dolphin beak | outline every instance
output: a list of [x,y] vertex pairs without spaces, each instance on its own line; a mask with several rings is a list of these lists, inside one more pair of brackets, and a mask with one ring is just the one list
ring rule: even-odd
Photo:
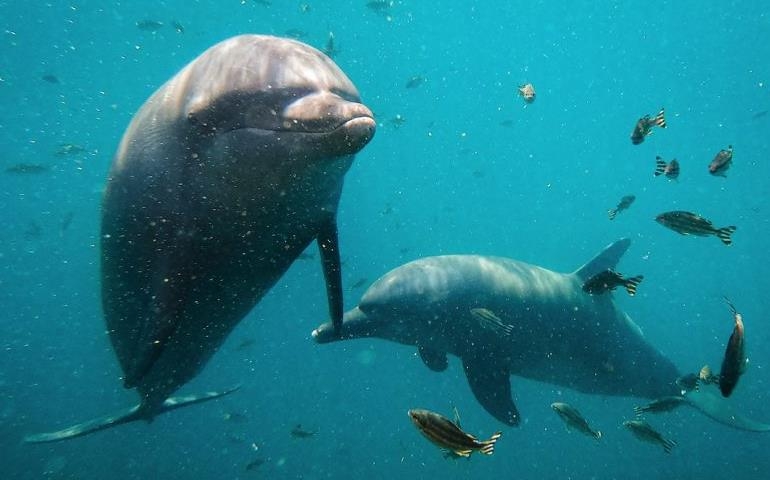
[[343,340],[370,336],[370,332],[367,331],[368,320],[366,315],[357,307],[345,313],[341,328],[337,332],[331,322],[326,322],[315,329],[312,333],[312,337],[317,343],[322,344]]

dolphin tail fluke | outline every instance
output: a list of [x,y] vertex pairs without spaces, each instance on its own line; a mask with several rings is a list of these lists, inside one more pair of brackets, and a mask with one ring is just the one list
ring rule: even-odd
[[34,434],[24,436],[24,443],[46,443],[66,440],[82,436],[119,425],[140,420],[151,420],[153,416],[190,405],[209,401],[229,394],[241,387],[237,386],[228,390],[217,392],[206,392],[202,394],[172,397],[165,400],[157,412],[149,415],[142,403],[112,414],[100,417],[53,432]]
[[631,241],[629,238],[623,238],[614,242],[609,245],[591,260],[574,272],[582,284],[601,272],[608,270],[614,270],[622,255],[626,252],[630,245]]
[[702,387],[697,390],[691,391],[685,395],[685,402],[718,422],[733,428],[740,430],[758,432],[770,432],[770,424],[762,423],[748,418],[738,413],[731,403],[715,393],[711,392],[709,388]]

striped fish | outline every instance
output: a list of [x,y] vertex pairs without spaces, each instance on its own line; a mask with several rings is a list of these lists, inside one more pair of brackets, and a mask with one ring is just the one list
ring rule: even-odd
[[598,273],[590,278],[583,284],[582,289],[589,294],[601,294],[605,292],[613,290],[619,286],[623,286],[630,296],[634,296],[638,285],[639,285],[645,276],[639,275],[625,279],[621,274],[609,269]]
[[641,406],[635,406],[634,410],[637,416],[641,416],[645,413],[660,413],[670,411],[681,405],[685,404],[685,396],[674,395],[672,396],[666,396],[656,399],[645,405]]
[[676,159],[672,159],[671,162],[667,163],[658,155],[656,158],[656,168],[653,176],[658,176],[663,175],[670,180],[674,180],[678,178],[680,172],[680,168],[679,163]]
[[721,228],[717,228],[713,226],[712,222],[694,213],[686,211],[671,211],[660,214],[656,217],[656,221],[666,227],[683,235],[690,235],[703,236],[714,235],[718,237],[724,244],[729,246],[732,242],[731,235],[738,228],[735,226],[730,226]]
[[493,454],[496,441],[500,438],[502,432],[495,432],[488,440],[480,441],[473,436],[465,432],[454,422],[436,413],[423,409],[410,409],[408,414],[414,424],[423,435],[434,444],[459,456],[469,457],[475,450],[487,455]]
[[650,115],[646,115],[638,120],[632,133],[631,140],[634,145],[638,145],[644,141],[645,137],[652,133],[652,128],[656,126],[662,128],[666,128],[666,124],[664,110],[662,107],[658,114],[654,117],[650,117]]
[[630,420],[622,423],[626,427],[639,439],[646,442],[660,444],[666,453],[670,453],[676,443],[675,441],[664,438],[662,434],[655,430],[646,422],[642,420]]

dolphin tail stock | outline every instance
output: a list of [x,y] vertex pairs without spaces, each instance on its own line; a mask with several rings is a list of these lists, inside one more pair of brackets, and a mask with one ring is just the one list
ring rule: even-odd
[[89,434],[119,425],[140,420],[150,421],[154,415],[165,413],[183,407],[212,400],[229,394],[239,389],[240,385],[223,391],[211,391],[200,394],[172,397],[167,398],[161,405],[158,411],[148,415],[146,404],[142,403],[117,412],[68,427],[59,431],[26,435],[23,440],[26,443],[47,443],[71,439]]
[[591,260],[576,270],[573,274],[579,278],[582,284],[599,273],[608,270],[614,270],[620,259],[630,246],[631,242],[630,238],[622,238],[610,244],[605,248]]
[[766,424],[746,417],[737,412],[731,403],[720,396],[708,390],[708,388],[702,387],[697,390],[689,391],[684,398],[686,403],[721,424],[740,430],[758,432],[770,432],[770,424]]

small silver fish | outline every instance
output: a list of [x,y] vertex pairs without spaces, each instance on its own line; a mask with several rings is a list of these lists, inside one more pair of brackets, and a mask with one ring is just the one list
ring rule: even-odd
[[551,407],[567,425],[568,427],[573,428],[580,432],[599,440],[602,436],[601,431],[592,429],[586,419],[581,415],[579,411],[567,403],[559,402],[553,402]]
[[666,453],[670,453],[673,448],[676,444],[676,442],[672,440],[664,438],[663,435],[654,429],[646,422],[642,420],[629,420],[623,422],[623,425],[629,429],[636,438],[646,442],[661,445]]

